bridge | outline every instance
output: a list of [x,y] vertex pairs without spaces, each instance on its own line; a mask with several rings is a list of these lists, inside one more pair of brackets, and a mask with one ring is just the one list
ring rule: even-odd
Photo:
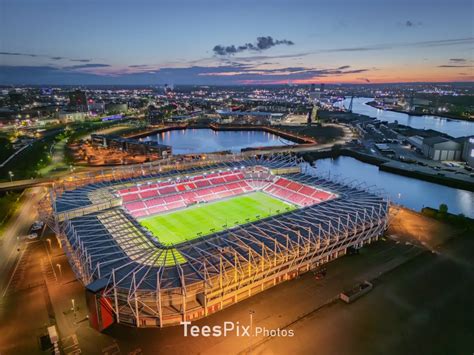
[[52,182],[56,179],[52,178],[35,178],[33,179],[15,180],[11,182],[4,182],[0,183],[0,192],[2,191],[15,190],[20,190],[31,187],[38,186],[48,186],[52,184]]

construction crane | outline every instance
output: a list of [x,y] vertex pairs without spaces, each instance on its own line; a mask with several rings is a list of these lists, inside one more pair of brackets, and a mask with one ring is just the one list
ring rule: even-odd
[[352,113],[353,107],[353,101],[354,97],[355,96],[351,95],[350,101],[347,111],[348,112]]
[[313,105],[309,111],[308,110],[307,119],[307,125],[310,126],[311,126],[312,123],[316,123],[319,124],[319,118],[317,114],[318,110],[318,106],[315,104],[313,104]]
[[409,108],[408,108],[410,112],[413,112],[414,110],[414,90],[410,90],[410,97],[409,104]]

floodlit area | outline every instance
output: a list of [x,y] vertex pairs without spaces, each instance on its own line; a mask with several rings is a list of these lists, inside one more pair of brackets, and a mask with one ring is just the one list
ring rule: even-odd
[[[104,181],[101,176],[87,176],[84,181],[69,188],[65,185],[55,191],[53,201],[56,220],[63,226],[60,237],[76,275],[83,282],[103,316],[92,320],[95,328],[104,330],[112,321],[139,327],[162,327],[179,324],[183,319],[194,320],[205,317],[346,254],[348,248],[361,246],[375,241],[387,228],[388,202],[385,198],[353,185],[345,185],[317,175],[314,169],[298,158],[286,155],[275,155],[264,158],[256,157],[176,170],[162,171],[151,166],[137,177],[130,177],[128,173],[111,181]],[[109,301],[105,307],[99,303],[105,297]]]
[[273,197],[262,192],[255,192],[249,194],[215,202],[194,205],[188,208],[174,212],[162,214],[142,219],[139,222],[156,236],[159,242],[166,245],[171,244],[176,244],[204,236],[237,226],[275,215],[293,210],[296,206]]

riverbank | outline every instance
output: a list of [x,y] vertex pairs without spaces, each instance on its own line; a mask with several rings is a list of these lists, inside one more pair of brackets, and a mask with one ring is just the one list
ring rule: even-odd
[[312,162],[319,159],[331,158],[335,159],[341,156],[345,156],[354,158],[362,162],[377,166],[380,170],[392,173],[438,184],[468,191],[474,192],[474,179],[464,179],[460,177],[447,177],[438,172],[429,172],[423,169],[423,167],[412,164],[408,164],[402,163],[385,158],[377,157],[367,154],[344,148],[340,149],[332,149],[310,152],[298,153],[307,161]]
[[[416,129],[427,130],[432,130],[440,133],[444,133],[455,138],[463,137],[467,135],[473,135],[469,132],[474,132],[474,121],[450,120],[441,117],[433,116],[427,116],[413,117],[407,114],[398,112],[394,112],[387,110],[380,110],[366,104],[367,102],[374,101],[374,99],[369,97],[358,97],[353,99],[353,114],[357,114],[366,116],[370,118],[378,120],[382,122],[394,123],[396,122],[400,125],[409,126]],[[350,99],[345,99],[343,103],[345,107],[349,107]]]
[[474,120],[460,116],[443,113],[430,114],[422,113],[410,112],[408,111],[391,108],[386,108],[379,105],[374,101],[370,101],[365,104],[368,105],[374,108],[379,109],[386,111],[396,112],[399,113],[406,114],[409,116],[421,117],[424,116],[435,116],[449,120],[457,120],[461,121],[474,122]]
[[449,206],[449,211],[455,214],[463,213],[465,215],[474,218],[474,211],[472,207],[474,204],[474,194],[470,191],[459,189],[406,176],[399,174],[381,170],[377,165],[363,162],[354,157],[342,156],[342,155],[334,159],[330,158],[321,158],[311,163],[315,173],[321,176],[337,181],[341,181],[345,183],[351,182],[355,185],[364,186],[372,191],[380,193],[389,198],[392,203],[412,209],[416,211],[420,211],[425,207],[439,208],[440,204],[445,204]]

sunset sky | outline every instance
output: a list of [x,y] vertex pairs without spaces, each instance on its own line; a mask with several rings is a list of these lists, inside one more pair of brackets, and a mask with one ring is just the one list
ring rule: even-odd
[[303,1],[297,0],[172,1],[114,0],[89,1],[53,0],[0,0],[0,84],[249,84],[296,83],[360,83],[442,81],[474,81],[473,1],[469,0],[390,0]]

